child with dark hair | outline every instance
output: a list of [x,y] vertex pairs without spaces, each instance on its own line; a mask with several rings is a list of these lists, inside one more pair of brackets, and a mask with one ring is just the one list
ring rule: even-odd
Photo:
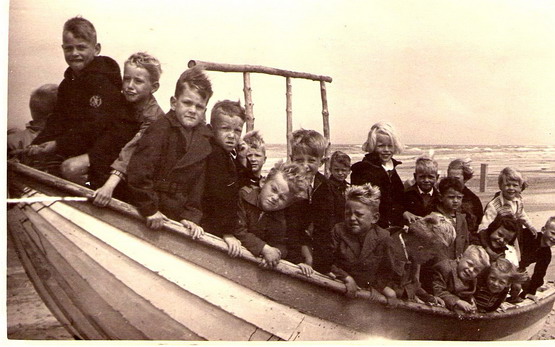
[[488,227],[487,229],[480,231],[479,240],[480,238],[480,244],[487,252],[490,257],[491,261],[495,261],[500,257],[506,258],[516,266],[518,266],[518,258],[509,256],[510,255],[505,253],[509,250],[508,246],[514,249],[512,246],[518,235],[521,225],[511,214],[499,214],[495,219]]
[[344,221],[345,213],[345,193],[346,189],[350,184],[345,180],[350,173],[351,159],[346,153],[340,151],[336,151],[331,155],[330,162],[330,175],[328,179],[333,196],[334,204],[334,215],[335,217],[334,224]]
[[447,176],[457,178],[464,184],[465,184],[463,192],[463,198],[461,206],[461,212],[465,214],[469,231],[472,234],[476,233],[483,216],[483,207],[480,198],[467,187],[466,184],[473,176],[474,172],[468,160],[456,159],[449,164],[447,171]]
[[250,167],[252,174],[252,185],[256,186],[260,186],[262,178],[262,172],[263,166],[267,158],[266,153],[265,143],[259,131],[256,129],[245,134],[240,145],[240,149],[238,154],[244,167]]

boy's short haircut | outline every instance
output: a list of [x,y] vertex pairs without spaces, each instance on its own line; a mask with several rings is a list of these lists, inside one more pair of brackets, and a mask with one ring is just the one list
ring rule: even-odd
[[325,152],[329,145],[329,141],[321,134],[314,130],[300,129],[292,132],[291,140],[292,154],[299,153],[303,154],[307,154],[311,156],[319,158],[324,158]]
[[97,34],[94,25],[88,20],[80,16],[76,16],[66,21],[63,27],[63,32],[68,32],[72,33],[75,38],[81,39],[93,44],[97,44]]
[[482,269],[484,269],[490,266],[490,260],[489,256],[487,252],[482,246],[474,245],[469,245],[462,255],[463,258],[467,258],[471,257],[477,261],[477,265],[481,265]]
[[494,232],[501,227],[505,228],[505,229],[514,233],[513,238],[509,241],[509,245],[513,243],[522,227],[521,223],[511,214],[506,213],[504,214],[497,214],[496,218],[490,223],[485,232],[489,235]]
[[466,181],[470,180],[473,176],[474,172],[472,167],[470,165],[470,160],[466,161],[462,159],[455,159],[450,163],[448,167],[448,171],[451,170],[455,170],[462,169],[463,176],[463,180]]
[[400,141],[395,129],[390,123],[386,122],[380,122],[373,125],[370,130],[366,142],[362,146],[362,150],[368,153],[371,153],[375,151],[377,140],[377,134],[383,134],[389,136],[394,147],[393,154],[397,154],[401,153],[403,149],[403,145]]
[[451,177],[446,177],[442,178],[438,185],[438,189],[441,195],[442,194],[443,195],[447,193],[447,191],[451,188],[458,192],[463,193],[464,187],[465,187],[463,183],[459,180],[457,178]]
[[224,101],[218,101],[213,107],[211,113],[210,123],[214,123],[216,119],[222,115],[236,116],[240,118],[244,121],[246,120],[246,114],[245,110],[241,105],[239,101],[222,100]]
[[160,62],[153,56],[145,52],[138,52],[133,54],[125,61],[125,65],[133,65],[145,69],[149,74],[151,82],[158,82],[160,78],[162,71]]
[[371,183],[367,183],[363,185],[354,185],[346,188],[345,195],[346,201],[357,201],[371,208],[375,211],[379,211],[380,199],[381,194],[378,186],[374,186],[373,187]]
[[276,174],[281,173],[283,178],[287,182],[290,192],[296,197],[301,198],[305,198],[306,192],[310,183],[307,181],[306,172],[303,166],[295,163],[285,163],[279,160],[269,172],[265,181],[265,184],[272,180],[276,175]]
[[263,139],[258,130],[254,130],[249,132],[244,135],[243,140],[248,146],[250,148],[263,151],[265,155],[265,143]]
[[436,175],[438,171],[438,163],[434,159],[429,156],[425,155],[424,155],[417,158],[415,164],[415,173],[417,173],[421,170],[423,171],[427,171],[431,168]]
[[330,166],[334,164],[334,163],[345,167],[350,168],[351,164],[351,158],[345,153],[341,151],[336,151],[331,155],[330,162]]
[[500,273],[507,275],[509,279],[509,283],[522,283],[526,282],[529,278],[528,274],[525,272],[519,272],[516,266],[506,259],[507,258],[500,257],[495,260],[495,261],[491,263],[489,272],[493,271],[497,271]]
[[522,174],[518,171],[510,167],[505,167],[500,173],[498,179],[498,184],[500,189],[505,182],[509,180],[517,181],[521,187],[523,191],[528,185]]
[[200,96],[208,101],[213,94],[213,92],[210,80],[208,78],[201,68],[197,67],[193,67],[184,71],[180,76],[177,81],[175,90],[174,97],[179,97],[183,92],[186,87],[192,90],[197,92]]
[[58,85],[54,84],[45,84],[34,90],[31,94],[29,102],[29,106],[32,117],[34,121],[40,122],[46,119],[49,114],[53,112],[57,101]]
[[548,218],[545,224],[545,228],[549,228],[550,224],[555,224],[555,216],[552,216]]

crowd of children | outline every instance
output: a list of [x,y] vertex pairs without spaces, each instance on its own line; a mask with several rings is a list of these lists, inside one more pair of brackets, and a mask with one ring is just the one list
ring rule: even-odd
[[[481,201],[465,184],[474,174],[468,163],[460,159],[453,160],[447,169],[447,176],[440,180],[437,161],[424,155],[416,160],[413,185],[405,187],[395,168],[402,163],[394,158],[404,148],[390,123],[376,123],[371,128],[362,149],[367,153],[363,160],[351,165],[351,158],[343,152],[334,152],[330,158],[330,177],[325,177],[319,170],[327,160],[328,140],[317,131],[300,129],[291,134],[291,156],[286,163],[278,162],[264,178],[261,172],[266,160],[265,143],[258,131],[249,132],[241,139],[246,114],[239,102],[225,100],[216,102],[210,113],[210,124],[206,123],[207,106],[213,92],[211,83],[203,71],[197,68],[188,69],[179,75],[168,113],[163,112],[153,94],[158,90],[161,66],[157,58],[145,53],[133,53],[124,64],[123,81],[117,62],[101,55],[94,26],[84,18],[76,17],[65,22],[62,36],[64,57],[69,66],[59,87],[45,85],[32,94],[30,104],[33,116],[33,129],[8,137],[10,154],[31,165],[94,189],[94,204],[105,207],[114,197],[132,203],[144,217],[149,228],[160,229],[168,218],[177,221],[190,230],[193,238],[201,238],[206,231],[224,239],[231,257],[241,256],[243,247],[261,259],[261,266],[273,268],[283,259],[298,264],[301,273],[309,277],[316,271],[345,282],[347,296],[354,296],[360,287],[392,300],[410,300],[445,306],[450,309],[465,312],[496,310],[509,294],[512,302],[534,295],[543,282],[555,240],[555,217],[551,217],[540,231],[536,230],[525,212],[521,195],[527,183],[518,171],[506,167],[499,175],[499,191],[482,211]],[[526,266],[537,263],[531,279],[526,273]]]

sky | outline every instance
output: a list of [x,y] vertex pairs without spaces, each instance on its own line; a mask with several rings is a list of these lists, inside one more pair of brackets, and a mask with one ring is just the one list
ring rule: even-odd
[[[29,119],[28,98],[33,89],[44,83],[60,83],[66,66],[60,45],[63,22],[78,14],[92,21],[96,27],[103,54],[116,59],[122,67],[126,57],[137,51],[146,51],[161,60],[163,71],[160,89],[155,95],[163,109],[167,111],[177,78],[191,59],[223,63],[259,65],[331,76],[334,82],[327,84],[332,144],[363,144],[372,123],[389,120],[396,128],[403,143],[411,144],[510,145],[555,145],[555,128],[553,87],[555,83],[555,3],[551,1],[484,0],[478,1],[421,0],[417,1],[384,0],[368,1],[336,0],[229,1],[60,0],[11,0],[9,8],[7,126],[23,128]],[[267,143],[285,143],[285,78],[276,76],[252,75],[251,80],[254,104],[255,128],[260,129]],[[322,131],[320,90],[317,82],[293,79],[293,130],[302,127]],[[209,72],[215,92],[209,104],[209,108],[219,99],[244,100],[241,74]]]

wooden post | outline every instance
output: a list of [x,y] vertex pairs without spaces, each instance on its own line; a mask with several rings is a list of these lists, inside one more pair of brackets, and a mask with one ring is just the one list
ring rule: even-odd
[[329,115],[327,99],[326,86],[324,81],[320,81],[320,87],[322,103],[322,107],[323,127],[324,136],[328,141],[328,146],[325,152],[325,158],[328,158],[325,163],[324,173],[327,177],[329,170],[329,158],[330,143],[331,145],[330,138]]
[[487,185],[487,174],[488,164],[481,163],[480,176],[480,192],[485,192]]
[[292,138],[292,90],[291,77],[286,77],[286,127],[287,149],[287,161],[290,161],[291,156],[292,152],[291,142]]
[[250,72],[243,72],[244,89],[243,87],[245,101],[246,123],[246,132],[252,131],[254,128],[254,117],[253,112],[252,91],[250,81]]

